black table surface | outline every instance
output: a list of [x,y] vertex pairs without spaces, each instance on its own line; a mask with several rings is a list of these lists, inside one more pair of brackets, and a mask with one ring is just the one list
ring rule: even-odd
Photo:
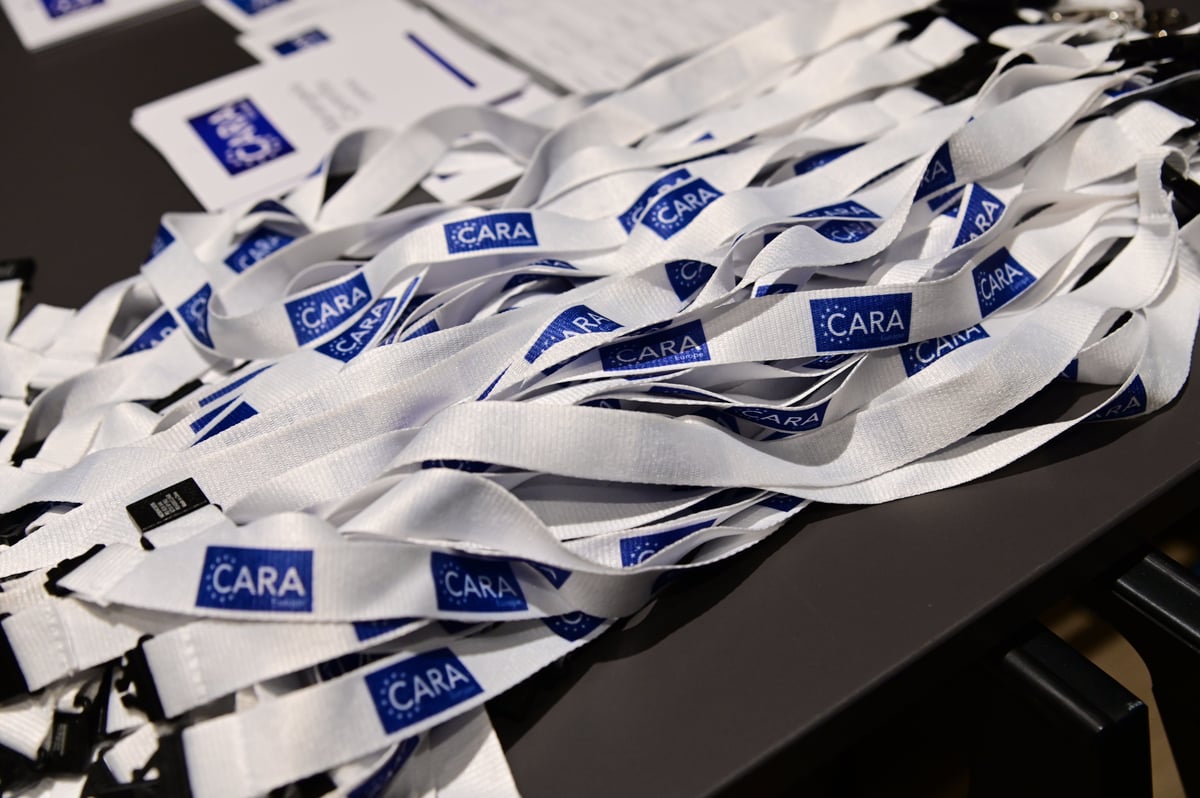
[[[1190,382],[1174,405],[1146,420],[1082,427],[988,478],[950,490],[872,507],[810,509],[782,532],[732,561],[676,585],[647,610],[491,706],[520,789],[528,796],[699,796],[732,786],[748,791],[788,771],[811,765],[999,642],[1051,600],[1097,576],[1195,505],[1200,461],[1200,392]],[[143,258],[162,212],[199,207],[166,164],[128,125],[134,107],[253,63],[228,26],[201,8],[191,8],[33,54],[24,52],[9,27],[0,24],[0,258],[29,255],[39,262],[33,300],[78,307],[103,286],[132,273]],[[1062,391],[1046,400],[1062,413],[1097,403],[1098,397]]]

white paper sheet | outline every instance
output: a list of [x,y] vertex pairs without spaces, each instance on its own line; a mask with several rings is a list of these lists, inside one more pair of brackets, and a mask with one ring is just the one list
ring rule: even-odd
[[647,70],[663,62],[703,48],[788,9],[787,0],[605,0],[601,2],[579,2],[559,0],[423,0],[428,5],[498,49],[573,92],[610,91],[628,85]]
[[251,67],[137,109],[132,123],[163,155],[206,208],[217,209],[282,193],[315,169],[339,137],[358,129],[385,126],[402,127],[437,109],[462,104],[484,104],[516,92],[527,82],[527,76],[466,42],[427,15],[414,15],[390,36],[387,46],[366,47],[330,41],[297,58],[285,58]]
[[26,50],[36,50],[118,23],[127,21],[139,15],[173,5],[182,5],[181,0],[0,0],[2,6]]

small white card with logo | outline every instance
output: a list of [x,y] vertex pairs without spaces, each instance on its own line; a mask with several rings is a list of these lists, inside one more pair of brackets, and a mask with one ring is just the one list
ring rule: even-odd
[[181,3],[181,0],[0,0],[2,6],[26,50],[35,50],[121,22],[126,21],[141,14]]
[[[336,4],[318,0],[305,0],[287,16],[278,18],[276,23],[251,29],[238,37],[238,44],[263,63],[295,56],[302,51],[324,44],[352,44],[358,48],[386,48],[394,45],[397,37],[424,21],[445,31],[446,35],[457,37],[427,11],[417,9],[402,0],[345,0]],[[480,72],[480,64],[465,64],[475,72]],[[482,57],[508,66],[483,52]],[[481,52],[463,42],[462,48]],[[290,3],[283,3],[275,8],[287,8]],[[215,3],[230,0],[210,0]],[[458,56],[457,47],[452,55]]]
[[[408,29],[423,25],[443,27],[432,15],[397,0],[356,0],[345,5],[315,7],[308,12],[291,16],[287,24],[249,32],[239,37],[239,44],[258,59],[267,62],[296,57],[317,47],[334,43],[365,48],[385,48]],[[519,176],[522,168],[508,156],[484,144],[479,148],[451,153],[439,163],[422,187],[439,200],[454,203],[476,196]],[[497,102],[496,107],[518,116],[525,116],[554,100],[556,96],[534,83],[529,83],[517,94]],[[481,74],[487,70],[512,70],[510,65],[463,41],[452,53],[454,62],[472,74]]]
[[401,128],[440,108],[466,104],[485,104],[518,91],[528,80],[523,73],[479,52],[432,19],[416,18],[411,26],[396,31],[387,47],[361,47],[330,42],[299,58],[285,58],[243,70],[134,110],[133,124],[163,155],[206,208],[214,209],[281,194],[313,171],[340,137],[357,129],[386,126]]
[[244,31],[263,29],[274,25],[285,24],[291,19],[312,9],[327,5],[348,5],[352,0],[271,0],[204,0],[204,5],[211,11],[239,30]]

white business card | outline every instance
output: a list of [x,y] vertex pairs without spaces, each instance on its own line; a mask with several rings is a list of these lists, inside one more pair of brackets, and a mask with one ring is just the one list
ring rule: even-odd
[[36,50],[118,23],[127,21],[141,14],[175,5],[181,5],[183,0],[0,0],[1,5],[26,50]]
[[205,207],[211,210],[277,195],[298,184],[318,166],[339,138],[355,130],[377,127],[402,128],[436,110],[462,104],[485,104],[517,92],[527,81],[526,75],[469,45],[432,18],[420,16],[391,34],[385,46],[366,47],[332,41],[294,58],[285,58],[251,67],[137,109],[132,123],[164,156]]
[[283,24],[292,17],[303,13],[315,7],[334,4],[341,5],[353,2],[353,0],[204,0],[204,5],[211,11],[241,31],[247,31],[263,29],[274,25]]

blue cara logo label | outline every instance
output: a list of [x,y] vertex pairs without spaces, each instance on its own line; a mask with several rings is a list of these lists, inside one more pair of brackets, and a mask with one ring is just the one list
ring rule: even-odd
[[339,326],[356,312],[364,308],[371,301],[371,293],[364,274],[359,272],[351,278],[340,283],[286,303],[285,308],[298,343],[303,345],[326,334]]
[[1006,207],[1002,201],[978,184],[974,184],[966,204],[966,210],[954,246],[961,246],[977,238],[992,228],[1003,213]]
[[972,269],[972,275],[976,290],[981,316],[985,317],[1014,299],[1032,285],[1037,279],[1015,260],[1006,248],[1001,248]]
[[709,264],[694,260],[679,260],[666,263],[664,267],[668,280],[679,299],[685,301],[699,290],[709,279],[715,271],[715,267]]
[[544,618],[543,623],[556,634],[567,641],[574,642],[588,635],[603,623],[604,619],[578,611],[572,613]]
[[630,232],[640,219],[650,201],[662,191],[667,188],[677,186],[691,179],[692,175],[686,168],[680,168],[660,177],[648,186],[627,210],[618,216],[618,221],[626,232]]
[[850,351],[899,345],[908,342],[911,314],[912,297],[910,293],[811,300],[810,307],[814,328],[814,334],[818,351]]
[[641,219],[641,223],[648,227],[664,240],[669,239],[689,225],[702,211],[724,194],[703,179],[699,178],[681,185],[664,195],[645,212]]
[[388,634],[412,623],[416,619],[408,618],[396,618],[391,619],[354,622],[353,627],[358,641],[364,641]]
[[615,331],[623,326],[584,305],[576,305],[562,312],[550,323],[525,355],[526,362],[532,363],[549,348],[571,337],[586,334]]
[[1139,415],[1146,412],[1148,401],[1145,387],[1140,375],[1135,375],[1130,384],[1116,397],[1103,407],[1093,413],[1088,417],[1087,421],[1102,421],[1126,418]]
[[288,0],[228,0],[228,2],[248,15],[254,15],[271,7],[290,1]]
[[907,376],[911,377],[938,360],[966,344],[991,337],[979,324],[962,331],[902,347],[899,350]]
[[621,559],[623,567],[630,567],[640,564],[656,553],[698,531],[714,525],[715,520],[708,520],[675,529],[646,535],[629,537],[620,540],[619,545]]
[[538,246],[538,239],[530,212],[507,212],[487,215],[461,221],[448,223],[443,227],[448,251],[453,254],[499,249]]
[[206,551],[196,603],[196,607],[208,607],[217,609],[282,612],[312,612],[312,552],[307,550],[261,549],[218,546],[209,546]]
[[357,322],[339,336],[317,347],[316,351],[335,359],[347,362],[362,352],[387,321],[396,302],[393,297],[385,297],[376,302]]
[[282,157],[295,151],[290,143],[249,98],[241,98],[189,119],[189,124],[230,175],[234,176]]
[[159,344],[178,328],[178,323],[169,311],[163,311],[150,325],[146,327],[128,347],[120,353],[118,357],[153,348]]
[[103,5],[104,0],[42,0],[42,4],[50,17],[55,19],[88,8]]
[[802,175],[821,167],[862,146],[861,143],[827,150],[815,154],[796,162],[793,167],[794,175]]
[[176,240],[169,230],[164,226],[160,224],[157,230],[149,251],[143,263],[148,263],[159,255]]
[[730,407],[728,411],[735,415],[765,427],[785,432],[801,432],[818,428],[823,422],[828,402],[813,407],[800,409],[795,409],[749,406],[740,406]]
[[614,371],[665,367],[707,361],[711,359],[706,338],[701,321],[697,320],[682,325],[601,347],[599,353],[603,371]]
[[442,610],[466,612],[510,612],[527,610],[527,603],[519,583],[509,563],[501,561],[451,555],[433,551],[431,558],[431,568],[438,608]]
[[848,244],[863,240],[872,234],[877,228],[873,223],[865,221],[835,219],[820,224],[815,228],[817,232],[828,239],[837,243]]
[[206,284],[178,307],[177,312],[196,340],[206,346],[211,348],[213,344],[208,329],[208,307],[212,292],[211,284]]
[[365,683],[374,703],[385,732],[390,735],[482,694],[483,690],[469,670],[448,647],[420,654],[366,675]]
[[291,38],[276,43],[273,48],[278,55],[287,56],[329,40],[329,36],[317,28],[312,28]]
[[956,178],[953,164],[949,150],[948,143],[940,146],[935,153],[922,178],[914,199],[919,200],[947,188],[956,182]]
[[295,238],[261,227],[255,230],[240,243],[224,260],[225,264],[235,272],[240,273],[254,265],[276,251],[293,242]]
[[879,219],[879,215],[859,203],[852,200],[847,200],[840,203],[821,207],[799,214],[795,214],[795,218],[816,218]]

